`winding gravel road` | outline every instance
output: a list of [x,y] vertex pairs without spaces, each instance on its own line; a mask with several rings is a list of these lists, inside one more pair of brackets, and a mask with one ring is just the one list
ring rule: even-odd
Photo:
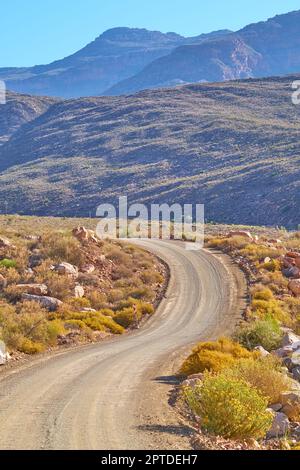
[[180,422],[175,412],[168,403],[168,395],[174,381],[172,375],[178,366],[179,360],[191,344],[204,339],[211,339],[232,330],[243,307],[245,292],[245,282],[243,276],[226,257],[206,251],[186,251],[182,243],[145,241],[143,246],[158,255],[168,263],[171,273],[170,284],[166,295],[156,313],[141,329],[133,333],[101,343],[38,359],[13,371],[2,371],[0,377],[0,399],[1,449],[96,449],[100,450],[189,449],[189,428]]

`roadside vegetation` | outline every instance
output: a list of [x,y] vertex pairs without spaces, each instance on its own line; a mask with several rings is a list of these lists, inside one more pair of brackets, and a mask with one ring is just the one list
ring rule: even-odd
[[300,264],[300,233],[274,232],[261,231],[255,236],[245,230],[237,230],[225,233],[215,233],[215,227],[214,232],[207,235],[206,246],[214,250],[220,250],[231,256],[247,276],[249,301],[243,320],[237,326],[231,338],[221,338],[217,341],[197,344],[191,353],[183,362],[179,374],[183,381],[180,390],[181,411],[192,421],[198,430],[194,442],[195,448],[202,449],[299,449],[300,431],[300,338]]
[[127,330],[137,328],[140,322],[154,313],[156,303],[162,294],[165,281],[165,268],[154,256],[134,245],[107,240],[103,241],[98,240],[93,232],[88,229],[96,221],[67,219],[18,217],[1,217],[0,246],[0,337],[13,357],[18,357],[18,353],[34,354],[56,347],[98,341],[112,334],[121,335]]

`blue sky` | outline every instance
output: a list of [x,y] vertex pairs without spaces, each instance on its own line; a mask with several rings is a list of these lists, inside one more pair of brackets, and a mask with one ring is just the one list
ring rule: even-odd
[[0,67],[15,66],[28,66],[45,63],[64,57],[76,51],[98,36],[107,29],[118,26],[141,27],[165,32],[172,31],[188,36],[225,28],[236,30],[250,23],[264,20],[277,14],[300,9],[300,0],[174,0],[42,0],[11,0],[2,2],[0,12],[2,20],[0,31],[1,46]]

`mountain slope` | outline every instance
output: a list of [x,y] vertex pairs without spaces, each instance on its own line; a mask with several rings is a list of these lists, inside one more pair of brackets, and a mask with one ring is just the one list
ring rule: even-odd
[[143,29],[115,28],[105,32],[94,41],[73,55],[47,65],[37,66],[29,68],[9,68],[0,69],[0,79],[5,80],[9,89],[19,92],[39,95],[60,96],[65,98],[94,95],[98,95],[116,83],[137,73],[154,60],[166,55],[180,45],[188,43],[200,43],[207,39],[228,33],[228,31],[215,32],[198,36],[194,38],[185,38],[174,33],[165,34],[155,31],[150,31]]
[[295,226],[299,223],[300,177],[299,108],[292,104],[290,84],[295,77],[185,86],[170,89],[144,92],[131,97],[103,97],[57,102],[37,118],[19,129],[0,149],[0,207],[7,205],[9,212],[43,215],[87,215],[103,202],[115,202],[120,195],[128,195],[131,201],[148,203],[157,202],[205,203],[207,218],[218,222]]
[[33,120],[37,117],[45,112],[50,106],[56,102],[56,100],[48,97],[36,97],[24,95],[18,95],[8,92],[6,98],[6,106],[0,105],[0,145],[7,141],[17,130],[25,124]]
[[155,88],[184,82],[188,83],[205,81],[212,82],[244,78],[282,75],[300,72],[300,10],[283,15],[277,16],[265,22],[250,25],[235,33],[210,40],[197,45],[184,45],[174,50],[168,55],[154,61],[133,77],[123,81],[107,90],[104,94],[111,95],[129,94],[147,88]]

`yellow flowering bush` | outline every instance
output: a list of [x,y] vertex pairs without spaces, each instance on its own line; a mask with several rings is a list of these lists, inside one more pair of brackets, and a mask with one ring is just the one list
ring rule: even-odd
[[187,387],[184,391],[184,395],[187,403],[192,412],[200,418],[202,428],[209,432],[226,438],[239,439],[256,438],[254,439],[264,438],[272,424],[273,418],[272,414],[266,410],[269,401],[257,390],[242,380],[228,377],[223,373],[216,375],[207,373],[202,384],[192,388]]
[[193,350],[191,354],[184,362],[179,373],[182,375],[187,376],[208,371],[218,372],[232,365],[237,359],[258,357],[257,353],[250,352],[239,344],[227,338],[222,338],[215,342],[211,342],[199,343]]

